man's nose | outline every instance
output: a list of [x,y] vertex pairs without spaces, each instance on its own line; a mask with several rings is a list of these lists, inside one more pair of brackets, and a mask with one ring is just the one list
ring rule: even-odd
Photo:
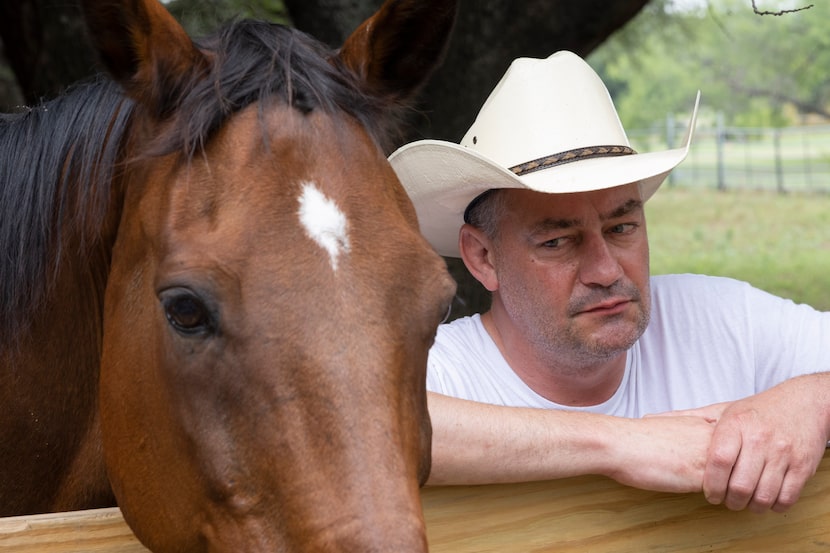
[[620,279],[624,275],[623,270],[613,250],[603,237],[592,237],[583,241],[583,250],[580,266],[580,281],[587,286],[598,286],[609,287]]

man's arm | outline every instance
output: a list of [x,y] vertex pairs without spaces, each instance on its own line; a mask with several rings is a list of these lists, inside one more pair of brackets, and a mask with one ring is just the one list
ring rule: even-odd
[[630,419],[579,412],[495,406],[429,393],[429,409],[433,427],[432,466],[429,484],[475,484],[553,479],[588,474],[605,475],[623,484],[651,490],[671,492],[693,492],[702,490],[703,470],[714,426],[701,417],[693,416]]
[[806,482],[815,472],[823,456],[830,434],[830,373],[817,373],[793,378],[756,395],[738,401],[682,412],[717,419],[703,480],[704,493],[711,503],[722,504],[733,510],[748,508],[756,513],[768,510],[784,512],[797,501]]

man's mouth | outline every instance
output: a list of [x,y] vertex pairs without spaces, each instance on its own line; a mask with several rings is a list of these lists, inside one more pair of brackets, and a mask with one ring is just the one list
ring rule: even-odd
[[611,315],[621,313],[628,307],[631,302],[631,300],[627,298],[613,298],[602,302],[588,306],[582,309],[578,314],[592,314]]

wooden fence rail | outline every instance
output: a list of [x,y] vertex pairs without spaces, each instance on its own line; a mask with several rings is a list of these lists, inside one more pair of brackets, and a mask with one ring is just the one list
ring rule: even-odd
[[[483,486],[439,487],[423,489],[422,495],[431,553],[534,553],[538,552],[575,553],[713,552],[778,553],[830,552],[830,454],[826,454],[816,475],[807,485],[798,504],[786,513],[757,515],[747,512],[731,512],[722,507],[709,505],[700,494],[677,495],[651,492],[625,487],[600,477],[584,477],[545,482]],[[0,519],[0,551],[12,553],[147,553],[125,524],[118,509],[95,510]]]

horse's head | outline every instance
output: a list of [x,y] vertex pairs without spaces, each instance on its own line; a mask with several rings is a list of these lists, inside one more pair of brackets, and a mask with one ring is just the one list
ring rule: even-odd
[[238,22],[197,46],[156,1],[87,1],[85,7],[91,35],[110,71],[136,104],[123,175],[124,204],[106,295],[100,402],[106,461],[119,506],[138,537],[156,551],[424,551],[426,546],[418,489],[428,473],[431,435],[425,396],[426,353],[455,288],[442,262],[420,235],[413,208],[378,145],[391,104],[411,95],[439,59],[455,13],[454,2],[389,1],[335,53],[295,31],[264,23]]

